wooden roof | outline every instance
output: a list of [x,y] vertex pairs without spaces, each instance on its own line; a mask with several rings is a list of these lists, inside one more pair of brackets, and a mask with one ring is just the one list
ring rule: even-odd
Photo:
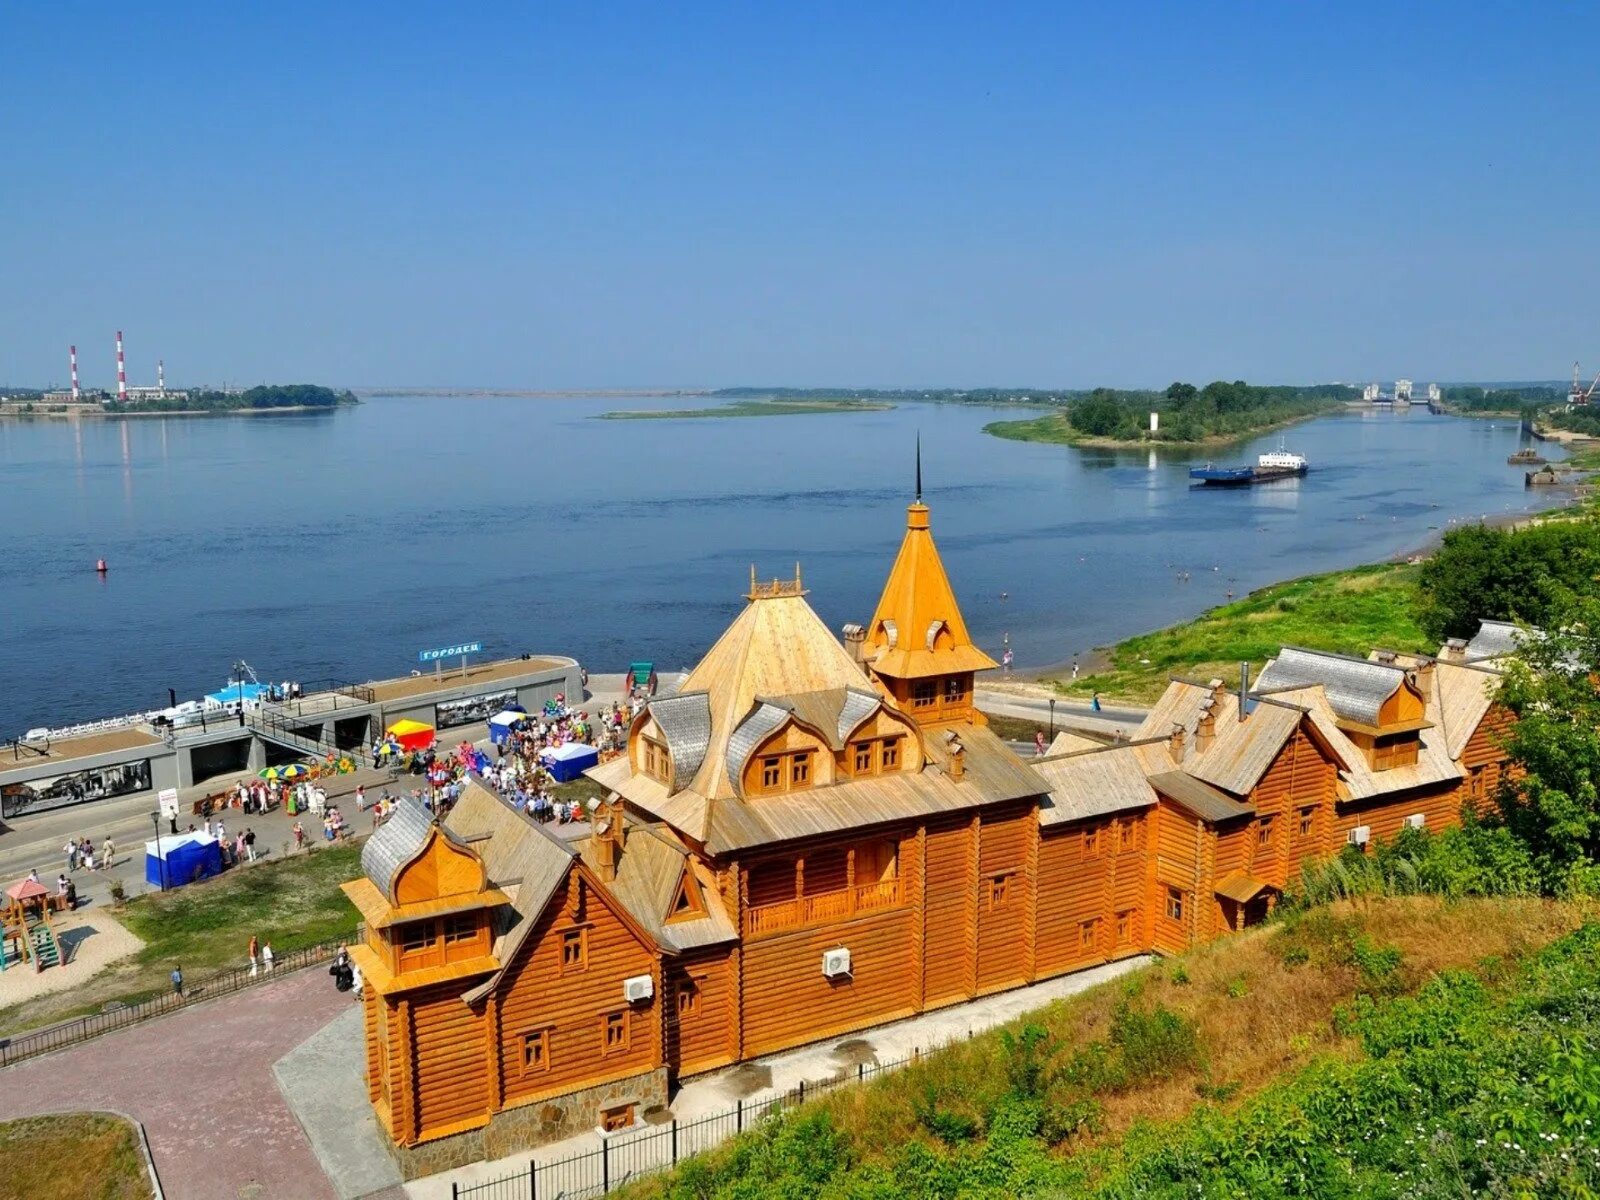
[[[712,888],[699,888],[706,912],[704,917],[670,922],[666,920],[684,870],[691,867],[687,849],[663,826],[629,821],[614,878],[602,884],[660,944],[679,951],[736,940],[737,932]],[[591,837],[578,842],[579,854],[587,865],[598,871],[599,863]]]
[[717,854],[948,812],[956,812],[1041,795],[1046,789],[1043,781],[986,727],[962,727],[958,733],[964,749],[964,776],[958,781],[949,774],[949,745],[939,736],[927,740],[928,766],[920,772],[891,773],[748,801],[735,797],[712,799],[684,791],[669,796],[661,782],[633,772],[625,760],[617,760],[588,772],[597,782],[615,791],[635,807],[661,820]]
[[1149,783],[1157,791],[1205,821],[1216,822],[1254,814],[1254,805],[1237,799],[1181,770],[1174,769],[1149,776]]
[[706,692],[711,726],[701,765],[692,780],[676,780],[678,787],[712,798],[734,797],[737,789],[727,770],[727,746],[735,731],[756,708],[758,698],[800,697],[808,693],[831,692],[842,698],[846,689],[875,692],[871,681],[823,624],[801,594],[797,591],[767,595],[758,592],[683,682],[678,695]]
[[1131,743],[1108,747],[1097,745],[1091,749],[1036,759],[1029,765],[1049,789],[1049,796],[1041,805],[1039,817],[1041,825],[1048,826],[1151,806],[1157,802],[1157,796],[1147,779],[1135,747]]
[[1214,890],[1216,894],[1240,903],[1247,903],[1272,885],[1255,878],[1242,870],[1234,870],[1225,875],[1217,882]]
[[997,664],[973,644],[931,534],[928,507],[919,501],[909,506],[906,533],[867,632],[868,655],[875,673],[900,680],[993,669]]

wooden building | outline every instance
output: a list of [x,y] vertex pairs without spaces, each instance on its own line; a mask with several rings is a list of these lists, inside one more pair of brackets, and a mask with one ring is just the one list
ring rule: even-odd
[[975,675],[995,665],[971,640],[933,541],[927,507],[917,501],[873,619],[834,638],[810,607],[800,578],[751,584],[744,608],[674,694],[653,699],[630,727],[627,754],[588,773],[608,791],[586,836],[564,842],[474,783],[441,824],[404,804],[363,851],[364,877],[345,887],[366,920],[366,940],[353,951],[364,974],[369,1097],[412,1177],[591,1128],[624,1129],[667,1100],[673,1080],[1140,952],[1173,952],[1262,918],[1305,858],[1332,853],[1359,829],[1385,837],[1416,814],[1437,826],[1499,762],[1492,738],[1492,671],[1481,664],[1345,659],[1286,649],[1245,697],[1212,683],[1174,682],[1133,741],[1024,760],[992,733],[972,702]]

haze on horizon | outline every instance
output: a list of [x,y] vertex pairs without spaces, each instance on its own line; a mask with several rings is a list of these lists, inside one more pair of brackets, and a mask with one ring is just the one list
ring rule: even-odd
[[173,385],[223,381],[560,389],[641,386],[1163,386],[1173,380],[1559,379],[1576,358],[1600,370],[1600,213],[1591,176],[1600,8],[1458,4],[1297,6],[1091,5],[557,6],[147,5],[13,5],[0,16],[0,123],[9,175],[0,199],[0,384],[64,383],[67,343],[76,342],[85,386],[112,383],[114,330],[127,331],[130,380],[150,383],[160,355]]

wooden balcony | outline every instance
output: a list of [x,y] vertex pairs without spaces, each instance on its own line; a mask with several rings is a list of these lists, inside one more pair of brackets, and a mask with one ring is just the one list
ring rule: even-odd
[[749,908],[745,911],[744,936],[751,937],[844,919],[866,912],[875,911],[899,905],[904,900],[900,881],[895,879]]

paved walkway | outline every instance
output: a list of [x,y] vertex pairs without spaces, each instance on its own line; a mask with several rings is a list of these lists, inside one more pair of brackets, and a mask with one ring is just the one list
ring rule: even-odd
[[274,1080],[272,1065],[354,1001],[335,990],[324,969],[311,969],[213,1001],[202,1001],[178,1012],[0,1072],[0,1120],[61,1111],[112,1107],[144,1123],[158,1174],[170,1200],[336,1200],[336,1194]]

